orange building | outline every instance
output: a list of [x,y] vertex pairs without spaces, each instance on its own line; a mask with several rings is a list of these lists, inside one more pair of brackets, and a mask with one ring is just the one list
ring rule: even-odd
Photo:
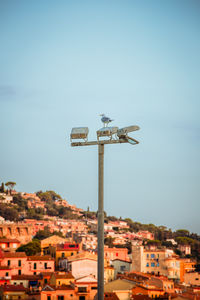
[[79,248],[79,244],[75,243],[71,243],[67,242],[65,244],[61,244],[54,246],[49,246],[49,250],[50,254],[54,259],[55,257],[55,263],[57,268],[59,265],[59,261],[64,259],[70,256],[72,256],[76,255],[79,251],[80,247]]
[[150,297],[151,298],[157,298],[164,295],[165,293],[165,291],[164,291],[160,288],[153,286],[146,286],[140,285],[139,287],[139,285],[134,288],[133,287],[132,294],[135,295],[146,295]]
[[74,277],[71,273],[61,272],[56,272],[54,273],[53,273],[50,279],[50,284],[56,286],[56,287],[64,285],[70,285],[73,281],[74,283]]
[[128,255],[128,249],[126,248],[115,248],[117,247],[109,248],[108,246],[104,246],[104,254],[105,260],[109,263],[110,260],[118,259],[126,261],[128,261],[129,263],[130,259]]
[[180,265],[180,282],[184,282],[184,275],[187,273],[194,272],[195,270],[195,262],[190,260],[191,259],[179,259]]
[[15,239],[11,239],[4,238],[0,239],[0,248],[1,248],[5,251],[12,251],[17,249],[20,245],[21,244],[19,240]]

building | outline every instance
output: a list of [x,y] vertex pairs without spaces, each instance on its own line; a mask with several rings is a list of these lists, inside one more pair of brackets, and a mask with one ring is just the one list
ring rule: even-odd
[[188,285],[196,286],[200,286],[200,273],[196,272],[191,272],[189,273],[185,273],[184,276],[184,283]]
[[12,278],[10,277],[13,275],[21,275],[23,271],[23,274],[30,274],[27,262],[27,257],[25,253],[23,252],[1,252],[0,255],[0,267],[1,265],[0,272],[0,277]]
[[29,275],[30,274],[37,275],[43,272],[50,272],[50,273],[55,271],[55,265],[54,260],[50,255],[46,255],[38,256],[34,255],[36,256],[29,256],[27,260],[28,266]]
[[109,248],[108,246],[104,246],[104,256],[106,260],[108,263],[112,260],[116,259],[120,259],[126,261],[130,261],[130,259],[128,255],[128,249],[126,248],[115,248],[117,247]]
[[158,275],[163,275],[172,278],[176,279],[180,278],[180,265],[178,260],[176,259],[179,257],[174,255],[173,251],[165,248],[161,249],[152,249],[144,248],[144,246],[133,245],[132,248],[132,271],[155,274]]
[[4,238],[0,239],[0,248],[4,251],[15,251],[20,245],[21,244],[19,240],[15,239],[11,239]]
[[67,257],[67,271],[72,273],[72,274],[75,278],[76,279],[86,276],[91,275],[95,277],[93,278],[97,278],[97,255],[88,253],[89,252],[83,252],[79,254],[78,254],[75,256],[73,256]]
[[3,299],[9,300],[18,299],[22,299],[22,300],[27,298],[26,291],[27,293],[27,289],[22,285],[11,285],[7,284],[9,285],[4,285],[0,287],[0,299],[5,300]]
[[2,238],[6,237],[8,239],[15,239],[19,240],[22,244],[25,244],[31,241],[34,234],[34,229],[32,225],[33,224],[14,223],[3,223],[1,224],[0,225],[0,239],[2,236]]
[[74,277],[71,273],[61,272],[54,272],[56,273],[52,273],[50,280],[50,284],[56,286],[56,287],[64,285],[69,285],[75,281]]
[[44,254],[50,254],[49,246],[55,246],[59,244],[63,244],[70,241],[68,240],[70,239],[63,238],[57,235],[52,235],[54,236],[51,236],[45,239],[41,240],[41,253]]
[[44,252],[48,251],[47,252],[55,259],[55,264],[57,268],[62,266],[62,261],[66,258],[70,256],[72,256],[76,255],[79,251],[79,244],[75,243],[71,243],[67,242],[64,244],[59,244],[55,246],[49,246]]
[[186,255],[190,255],[191,253],[191,246],[189,245],[178,245],[178,249],[183,253]]
[[123,274],[126,272],[130,272],[131,266],[131,262],[129,261],[119,259],[115,259],[111,261],[111,264],[114,268],[114,279],[116,279],[118,273]]
[[136,285],[132,282],[125,280],[121,279],[117,279],[104,285],[104,292],[107,293],[115,293],[119,299],[127,300],[131,299],[132,295],[132,291],[135,286]]

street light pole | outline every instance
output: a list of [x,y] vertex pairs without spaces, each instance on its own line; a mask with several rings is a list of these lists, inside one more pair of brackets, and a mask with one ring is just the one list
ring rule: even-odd
[[[138,126],[130,126],[118,130],[118,127],[105,127],[97,131],[97,135],[98,139],[97,141],[87,141],[88,132],[88,128],[86,127],[72,128],[71,139],[84,139],[84,142],[71,142],[71,147],[82,146],[87,146],[98,145],[98,300],[104,300],[104,144],[114,144],[129,143],[136,146],[139,142],[133,138],[128,136],[128,133],[140,129]],[[99,136],[107,136],[111,139],[103,140],[99,140]],[[113,139],[113,133],[117,134],[118,138]]]
[[98,300],[100,300],[104,299],[104,144],[99,144],[98,147]]

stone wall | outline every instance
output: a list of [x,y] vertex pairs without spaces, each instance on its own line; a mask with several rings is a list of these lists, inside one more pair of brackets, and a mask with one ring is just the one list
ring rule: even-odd
[[27,224],[27,225],[15,223],[12,223],[8,224],[0,224],[0,237],[10,238],[13,239],[17,239],[23,244],[25,244],[31,241],[32,241],[33,233],[33,228],[32,224]]

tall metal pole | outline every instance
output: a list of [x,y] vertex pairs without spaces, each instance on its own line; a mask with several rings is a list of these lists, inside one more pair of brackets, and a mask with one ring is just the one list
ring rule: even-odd
[[[104,192],[104,144],[113,144],[130,143],[133,145],[140,143],[133,138],[128,136],[127,133],[140,129],[138,126],[130,126],[121,129],[120,134],[117,139],[112,139],[112,138],[105,140],[92,141],[76,142],[71,142],[71,146],[75,147],[78,146],[87,146],[98,145],[98,300],[104,300],[104,196],[103,198]],[[71,140],[75,139],[86,138],[81,136],[82,132],[82,128],[74,128],[76,132],[71,134]],[[88,134],[88,130],[87,131]]]
[[104,144],[99,144],[98,147],[98,300],[104,300],[104,201],[103,197],[104,193]]

